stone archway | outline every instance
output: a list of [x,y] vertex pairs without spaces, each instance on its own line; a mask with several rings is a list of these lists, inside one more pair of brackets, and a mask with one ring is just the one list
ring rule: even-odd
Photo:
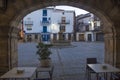
[[[84,9],[88,11],[93,13],[99,17],[103,22],[104,30],[103,28],[105,35],[105,62],[120,67],[119,63],[120,63],[119,55],[120,49],[119,51],[119,46],[118,44],[120,43],[119,38],[119,34],[120,28],[119,30],[120,22],[119,24],[120,18],[119,20],[120,15],[118,14],[120,10],[119,10],[118,6],[115,5],[111,2],[113,1],[108,0],[104,1],[100,0],[93,1],[89,0],[88,1],[82,0],[13,0],[11,1],[7,1],[7,5],[6,9],[2,10],[1,14],[0,15],[0,49],[1,47],[0,56],[0,73],[4,73],[5,72],[11,68],[15,66],[17,66],[17,36],[19,29],[17,26],[18,26],[18,24],[23,17],[29,13],[38,9],[40,9],[48,6],[65,5],[73,6],[79,8]],[[106,5],[107,3],[107,7]],[[116,29],[117,27],[117,31]]]

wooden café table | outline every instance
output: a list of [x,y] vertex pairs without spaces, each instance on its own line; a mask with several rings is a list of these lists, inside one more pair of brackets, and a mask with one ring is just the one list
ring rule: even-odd
[[105,80],[107,80],[107,73],[120,72],[120,69],[117,68],[112,66],[112,65],[107,64],[103,63],[105,64],[88,64],[88,68],[89,66],[95,73],[96,71],[97,76],[96,74],[97,80],[98,80],[99,75],[100,73],[104,73],[105,75]]
[[[36,69],[38,68],[34,67],[16,67],[10,70],[6,73],[0,77],[0,80],[3,79],[3,80],[6,79],[26,79],[30,80],[32,77],[34,73],[36,76]],[[18,70],[23,70],[23,72],[19,72],[18,74]]]

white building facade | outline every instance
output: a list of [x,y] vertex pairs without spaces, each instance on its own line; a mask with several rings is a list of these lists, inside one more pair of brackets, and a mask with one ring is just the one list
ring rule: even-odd
[[80,15],[76,18],[77,25],[76,23],[76,41],[103,41],[103,38],[102,27],[100,19],[93,14],[91,13],[86,13],[88,14]]
[[33,12],[24,17],[23,22],[24,29],[25,33],[25,40],[28,41],[44,41],[42,42],[46,41],[49,42],[57,40],[68,40],[72,41],[73,40],[74,24],[75,12],[73,11],[66,11],[58,9],[52,8],[43,8],[45,9],[41,9]]

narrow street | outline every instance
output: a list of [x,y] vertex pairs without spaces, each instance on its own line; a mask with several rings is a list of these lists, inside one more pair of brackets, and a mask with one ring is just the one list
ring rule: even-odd
[[[53,48],[51,49],[53,54],[51,56],[52,62],[55,68],[54,67],[53,80],[83,80],[85,80],[86,79],[85,72],[86,58],[91,57],[96,57],[98,61],[98,62],[102,63],[104,60],[104,42],[74,42],[73,41],[72,46],[63,48]],[[24,43],[26,44],[21,43],[19,44],[18,45],[18,58],[19,66],[36,66],[40,63],[39,62],[37,58],[36,51],[37,51],[36,47],[37,43]]]

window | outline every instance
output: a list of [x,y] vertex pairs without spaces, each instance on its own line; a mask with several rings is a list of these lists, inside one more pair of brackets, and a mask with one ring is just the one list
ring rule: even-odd
[[61,13],[64,15],[64,12]]
[[86,31],[89,31],[89,25],[84,26],[86,27]]
[[47,16],[47,10],[43,10],[43,16]]
[[31,36],[32,37],[31,35],[27,35],[27,41],[31,41],[32,40]]
[[27,27],[27,30],[32,30],[32,26],[30,25],[25,26]]
[[26,25],[27,30],[32,30],[33,22],[29,16],[25,22],[24,20],[25,27]]
[[36,33],[35,35],[35,39],[38,39],[38,35]]
[[72,38],[71,33],[68,33],[68,40],[71,40]]
[[50,16],[48,19],[51,20]]
[[24,21],[24,24],[27,25],[33,25],[33,20],[29,17],[28,16],[27,20]]
[[65,20],[66,18],[67,17],[62,17],[62,20]]
[[44,16],[42,21],[44,22],[47,21],[47,18],[45,17]]
[[65,26],[60,26],[60,32],[65,32]]
[[43,31],[44,33],[47,32],[47,26],[43,26]]
[[66,21],[66,17],[62,17],[61,21],[62,19],[62,23],[65,23]]

